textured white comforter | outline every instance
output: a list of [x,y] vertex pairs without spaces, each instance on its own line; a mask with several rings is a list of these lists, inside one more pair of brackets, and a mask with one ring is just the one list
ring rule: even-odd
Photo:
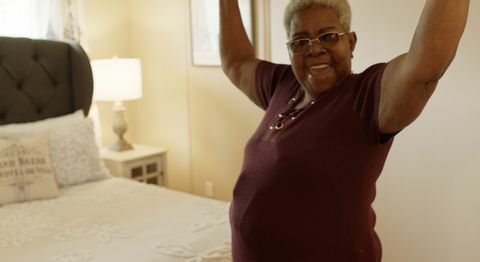
[[228,219],[228,203],[203,198],[158,187],[120,178],[110,178],[63,189],[62,194],[59,198],[8,205],[0,207],[0,262],[65,261],[77,262],[98,261],[106,262],[113,261],[141,262],[145,261],[168,262],[186,261],[191,262],[218,262],[231,261],[230,234]]

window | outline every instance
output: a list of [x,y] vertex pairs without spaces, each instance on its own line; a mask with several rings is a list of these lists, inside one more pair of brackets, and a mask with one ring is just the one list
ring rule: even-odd
[[44,0],[40,1],[36,0],[0,0],[0,35],[5,36],[22,37],[60,39],[60,37],[58,24],[60,23],[60,11],[59,6],[60,2],[56,0]]
[[83,0],[0,0],[0,36],[21,37],[50,39],[69,40],[79,42],[85,49],[85,34],[83,28]]

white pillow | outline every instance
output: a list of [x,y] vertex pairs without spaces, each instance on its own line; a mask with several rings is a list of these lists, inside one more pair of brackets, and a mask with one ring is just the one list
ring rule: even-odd
[[52,163],[59,186],[63,187],[83,183],[89,181],[110,177],[109,171],[105,167],[99,156],[99,151],[95,139],[92,120],[84,117],[83,112],[80,110],[74,113],[65,116],[28,123],[16,124],[0,126],[0,135],[5,134],[35,134],[39,132],[47,132],[49,136],[49,140]]
[[98,148],[95,139],[93,121],[89,118],[84,118],[74,122],[69,125],[60,126],[50,131],[50,148],[52,156],[54,169],[55,169],[58,183],[62,187],[83,183],[89,181],[110,177],[110,173],[106,168],[100,158]]
[[5,133],[12,134],[17,132],[21,133],[25,133],[27,131],[33,131],[37,132],[42,131],[47,131],[52,129],[58,126],[63,126],[79,120],[84,118],[84,114],[82,110],[78,110],[73,113],[57,117],[51,118],[46,119],[33,122],[11,124],[0,126],[0,134]]
[[56,182],[50,156],[48,137],[47,133],[24,136],[12,135],[14,136],[0,136],[0,205],[9,203],[20,202],[37,199],[55,197],[60,193]]

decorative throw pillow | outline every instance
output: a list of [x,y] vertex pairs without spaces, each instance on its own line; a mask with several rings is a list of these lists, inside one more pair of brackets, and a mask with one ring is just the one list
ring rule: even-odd
[[50,132],[50,148],[54,167],[59,185],[62,187],[83,183],[88,181],[97,180],[110,177],[110,175],[99,155],[99,151],[95,139],[93,121],[89,118],[84,118],[74,122],[69,125],[58,127]]
[[50,156],[48,134],[36,134],[25,136],[0,136],[0,205],[10,203],[27,201],[37,199],[55,197],[59,195],[58,187],[55,178]]
[[48,132],[52,162],[59,186],[64,187],[104,178],[110,177],[110,173],[105,167],[100,158],[98,148],[95,139],[93,124],[92,120],[84,117],[83,112],[80,110],[72,114],[30,123],[12,124],[4,126],[0,126],[0,135],[25,134],[33,134],[41,132]]

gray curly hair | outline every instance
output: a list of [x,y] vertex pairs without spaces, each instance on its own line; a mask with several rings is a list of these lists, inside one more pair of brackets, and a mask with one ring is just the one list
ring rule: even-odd
[[325,7],[332,8],[338,13],[339,20],[348,32],[350,31],[351,23],[351,9],[349,4],[347,0],[290,0],[290,1],[285,10],[284,17],[284,26],[288,36],[291,30],[290,25],[291,20],[296,12],[307,8],[317,6],[321,6]]

